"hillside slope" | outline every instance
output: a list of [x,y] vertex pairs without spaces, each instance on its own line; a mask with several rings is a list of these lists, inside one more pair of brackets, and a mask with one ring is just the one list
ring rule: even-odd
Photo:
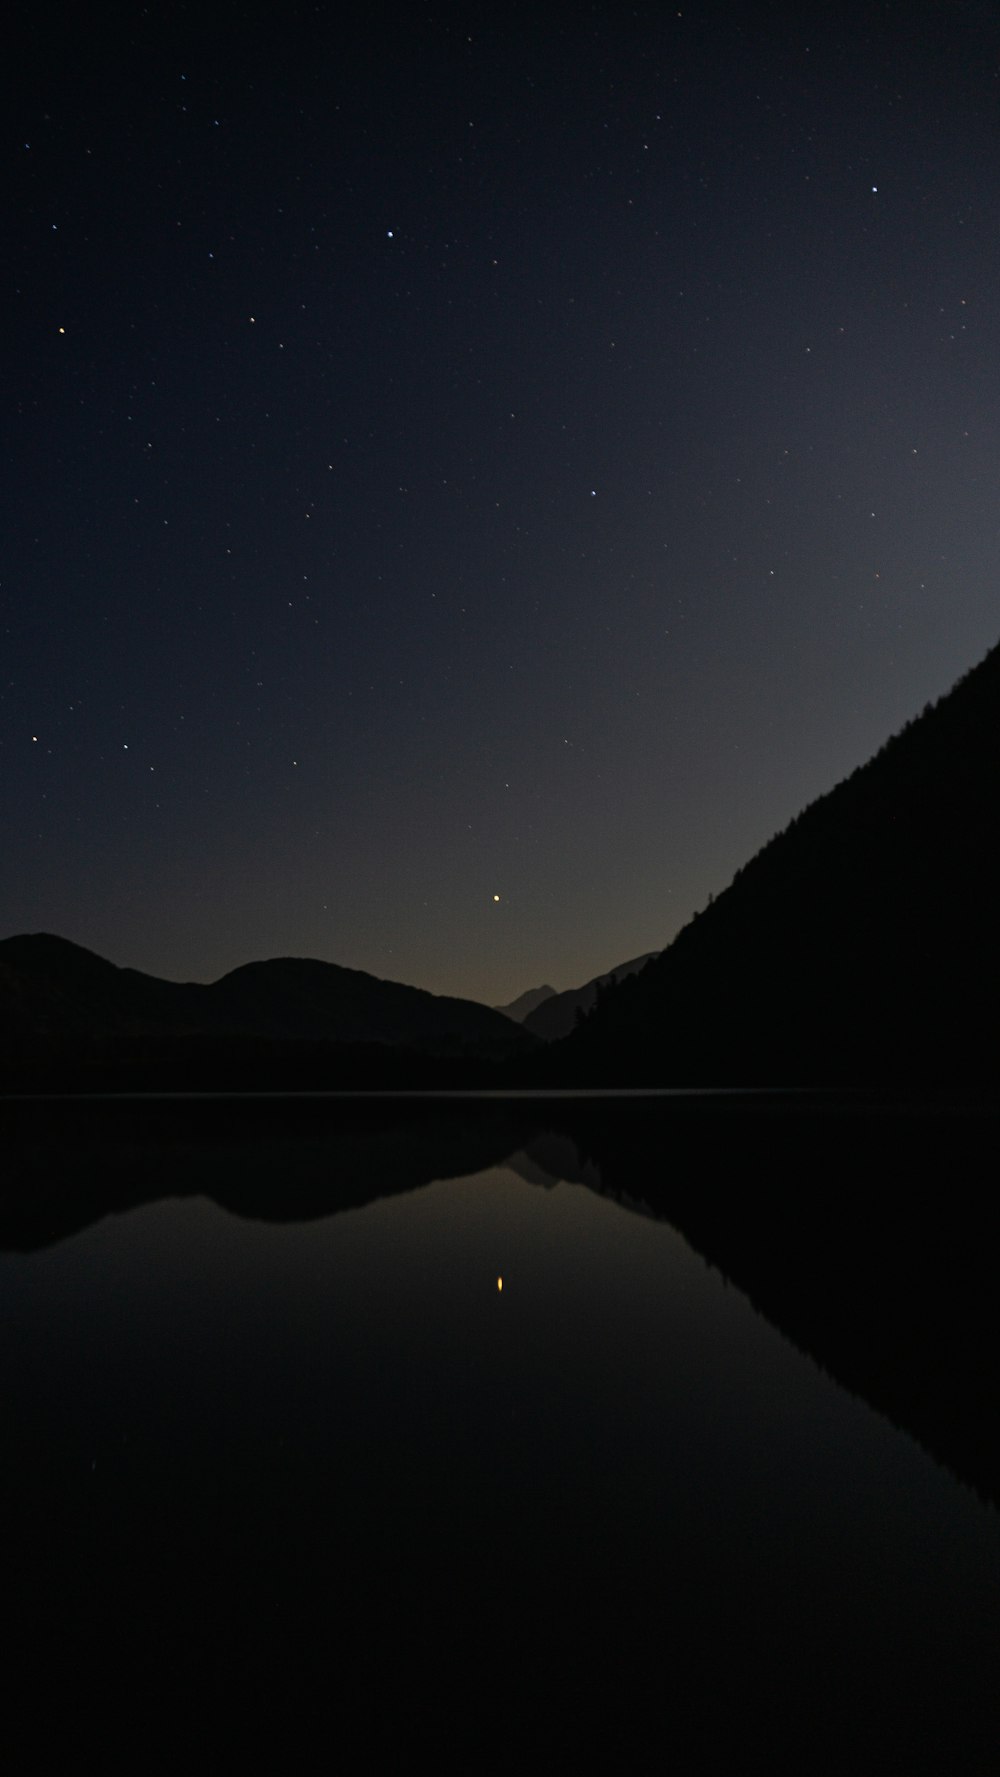
[[557,1040],[572,1031],[580,1014],[586,1014],[593,1008],[601,991],[615,979],[620,981],[642,969],[657,953],[651,952],[624,963],[577,988],[554,994],[530,1012],[523,1020],[525,1026],[533,1035],[546,1041]]
[[1000,853],[1000,646],[865,764],[806,810],[754,857],[725,890],[642,973],[603,995],[592,1017],[552,1057],[553,1071],[566,1083],[701,1085],[995,1084],[1000,1060],[998,1033]]
[[434,1053],[456,1053],[465,1049],[501,1054],[530,1043],[518,1025],[492,1009],[475,1002],[437,996],[417,988],[313,959],[283,958],[246,964],[211,984],[177,983],[118,966],[77,945],[49,934],[29,934],[0,941],[0,1039],[18,1049],[25,1045],[65,1049],[84,1044],[114,1049],[142,1037],[174,1040],[239,1038],[275,1041],[404,1045]]

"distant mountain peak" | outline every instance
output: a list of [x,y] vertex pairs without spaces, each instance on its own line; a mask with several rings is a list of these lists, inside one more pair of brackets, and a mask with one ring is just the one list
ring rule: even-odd
[[577,988],[549,996],[524,1016],[524,1027],[537,1037],[551,1041],[567,1035],[574,1027],[579,1015],[588,1013],[595,1003],[599,991],[613,980],[623,980],[645,967],[658,953],[650,952],[621,964]]
[[498,1012],[515,1021],[521,1023],[539,1006],[556,995],[556,990],[547,984],[527,991],[509,1004],[493,1008]]

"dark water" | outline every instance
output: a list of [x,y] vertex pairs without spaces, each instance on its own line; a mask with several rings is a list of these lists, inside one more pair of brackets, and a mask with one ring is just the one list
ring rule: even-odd
[[[9,1725],[40,1750],[53,1735],[142,1759],[170,1741],[195,1768],[263,1749],[289,1769],[389,1760],[395,1769],[428,1752],[437,1767],[563,1769],[595,1751],[626,1768],[733,1769],[758,1756],[780,1769],[994,1770],[1000,1745],[1000,1515],[892,1424],[791,1345],[667,1223],[603,1195],[563,1133],[471,1175],[390,1188],[358,1205],[358,1153],[314,1121],[307,1137],[247,1136],[231,1118],[221,1130],[89,1148],[88,1192],[98,1163],[153,1196],[59,1238],[0,1256],[5,1549],[3,1598]],[[203,1192],[239,1197],[239,1167],[255,1176],[250,1208],[237,1215]],[[307,1197],[311,1220],[259,1219],[289,1213]]]

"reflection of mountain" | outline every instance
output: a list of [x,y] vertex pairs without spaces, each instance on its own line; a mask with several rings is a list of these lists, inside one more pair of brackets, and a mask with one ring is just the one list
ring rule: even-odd
[[[593,1015],[551,1062],[551,1078],[575,1085],[823,1084],[995,1083],[1000,1075],[998,904],[1000,900],[1000,652],[998,646],[947,695],[890,741],[873,759],[809,807],[745,866],[726,889],[648,967],[603,995]],[[553,1001],[527,1022],[535,1030]]]
[[559,1183],[585,1184],[600,1193],[601,1187],[600,1169],[592,1159],[583,1158],[571,1134],[557,1132],[549,1127],[532,1135],[524,1147],[512,1152],[504,1163],[528,1182],[541,1184],[547,1188]]
[[676,1227],[696,1250],[746,1294],[762,1314],[843,1384],[893,1420],[980,1492],[1000,1504],[1000,1325],[995,1276],[1000,1217],[994,1193],[983,1191],[983,1155],[995,1152],[1000,1110],[948,1104],[894,1107],[864,1099],[767,1097],[574,1101],[564,1125],[599,1165],[603,1191],[626,1204],[635,1200]]
[[532,1133],[535,1119],[512,1100],[476,1101],[472,1110],[461,1101],[415,1095],[396,1099],[226,1097],[102,1100],[10,1101],[0,1107],[0,1130],[7,1159],[0,1210],[0,1248],[30,1250],[54,1243],[103,1218],[165,1197],[203,1195],[239,1216],[277,1222],[308,1221],[422,1186],[436,1179],[471,1175],[501,1162]]
[[574,1180],[670,1222],[786,1335],[968,1481],[1000,1504],[1000,1332],[995,1290],[997,1211],[982,1189],[982,1154],[996,1151],[996,1110],[896,1107],[846,1099],[701,1098],[624,1099],[372,1099],[147,1101],[7,1104],[2,1111],[6,1168],[0,1210],[0,1245],[24,1250],[56,1241],[102,1216],[161,1196],[203,1193],[238,1215],[289,1221],[328,1215],[441,1178],[469,1175],[512,1156],[523,1177]]

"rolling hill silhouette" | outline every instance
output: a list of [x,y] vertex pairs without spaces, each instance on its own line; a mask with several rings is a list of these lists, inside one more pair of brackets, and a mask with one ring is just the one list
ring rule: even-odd
[[276,1047],[334,1045],[402,1047],[425,1056],[502,1055],[528,1042],[519,1026],[492,1009],[474,1002],[436,996],[426,991],[325,962],[299,958],[282,958],[243,965],[212,984],[176,983],[118,966],[62,938],[36,933],[0,940],[0,1045],[10,1063],[85,1054],[115,1063],[144,1048],[150,1057],[219,1052],[235,1044],[235,1054],[259,1066]]
[[996,1086],[1000,1051],[997,913],[1000,891],[1000,650],[997,646],[946,695],[887,743],[869,762],[811,805],[737,873],[732,882],[646,969],[603,993],[591,1017],[547,1058],[550,1078],[577,1085],[785,1085],[932,1084]]

